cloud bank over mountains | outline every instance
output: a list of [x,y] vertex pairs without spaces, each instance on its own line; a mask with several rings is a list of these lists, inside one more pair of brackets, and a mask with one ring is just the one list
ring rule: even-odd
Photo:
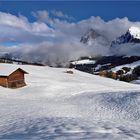
[[[30,22],[26,17],[20,14],[16,16],[9,13],[0,12],[0,41],[1,45],[0,48],[0,52],[11,52],[15,55],[20,56],[23,60],[34,61],[38,61],[54,65],[57,63],[63,62],[64,63],[70,60],[76,59],[81,56],[85,56],[104,55],[108,55],[110,52],[110,44],[116,37],[120,36],[126,32],[131,26],[135,26],[140,27],[140,22],[135,22],[129,21],[127,17],[121,19],[117,18],[109,21],[105,21],[99,17],[91,17],[87,19],[76,22],[74,18],[60,11],[53,10],[51,11],[44,10],[30,13],[37,19],[33,22]],[[108,40],[109,44],[105,45],[101,45],[98,39],[95,39],[93,44],[89,45],[85,45],[82,43],[80,41],[81,36],[91,28],[98,32]],[[5,47],[3,43],[8,42],[11,44],[10,47]],[[120,51],[123,52],[123,50]]]

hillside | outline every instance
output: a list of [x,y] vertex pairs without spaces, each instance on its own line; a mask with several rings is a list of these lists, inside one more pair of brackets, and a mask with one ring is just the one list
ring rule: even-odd
[[0,103],[1,107],[0,112],[0,139],[65,139],[69,140],[74,139],[110,139],[139,139],[140,135],[139,131],[140,127],[139,123],[140,119],[140,101],[140,86],[97,76],[75,70],[71,70],[75,73],[72,74],[64,73],[68,70],[64,68],[55,68],[39,66],[21,65],[4,64],[0,64],[1,67],[5,65],[10,69],[12,67],[19,67],[23,69],[29,73],[26,77],[27,86],[19,89],[7,89],[0,86]]

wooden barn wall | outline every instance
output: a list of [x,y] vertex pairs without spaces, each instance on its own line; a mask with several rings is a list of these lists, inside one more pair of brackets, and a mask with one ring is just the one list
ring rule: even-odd
[[21,87],[26,85],[25,82],[24,77],[24,73],[22,71],[18,70],[14,72],[8,77],[8,87],[12,88],[16,88]]
[[26,85],[24,77],[24,72],[20,71],[22,70],[18,70],[14,72],[7,77],[2,77],[1,75],[0,80],[0,86],[8,87],[11,88],[15,88],[22,87]]
[[7,78],[5,77],[0,77],[0,86],[8,87],[7,86]]
[[8,77],[8,81],[13,81],[21,79],[24,79],[24,73],[22,71],[18,70],[13,73]]

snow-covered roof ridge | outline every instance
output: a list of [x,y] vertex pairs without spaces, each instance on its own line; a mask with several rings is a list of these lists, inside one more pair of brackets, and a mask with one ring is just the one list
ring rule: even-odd
[[128,31],[129,31],[130,34],[135,38],[140,39],[140,28],[135,26],[131,26]]
[[[8,76],[12,73],[18,69],[20,69],[24,71],[24,70],[17,65],[18,66],[14,65],[10,65],[4,64],[1,65],[0,63],[0,76]],[[26,74],[26,71],[25,72]]]

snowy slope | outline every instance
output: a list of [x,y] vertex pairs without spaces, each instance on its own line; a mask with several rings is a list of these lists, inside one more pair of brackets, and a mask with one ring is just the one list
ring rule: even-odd
[[[65,73],[66,69],[34,66],[19,65],[19,67],[23,69],[29,73],[26,77],[27,86],[19,89],[7,89],[0,86],[0,106],[1,104],[0,113],[0,139],[56,139],[60,140],[67,139],[65,140],[82,139],[113,139],[140,139],[140,134],[139,130],[140,126],[138,122],[140,121],[140,86],[97,76],[84,73],[73,69],[74,74]],[[0,64],[1,67],[5,65],[10,69],[15,66],[8,64]]]
[[132,63],[119,66],[118,66],[114,68],[112,68],[112,71],[116,72],[117,71],[123,68],[124,67],[128,67],[132,69],[131,71],[136,67],[140,65],[140,60]]
[[137,27],[132,26],[132,27],[129,28],[127,32],[119,37],[118,37],[113,41],[112,41],[111,45],[112,49],[114,47],[118,47],[123,44],[125,44],[125,46],[133,46],[133,47],[138,44],[140,43],[140,29]]
[[[97,93],[95,92],[109,91],[107,92],[118,91],[133,91],[138,89],[139,91],[140,87],[139,86],[133,85],[123,82],[116,81],[114,80],[101,77],[94,75],[89,74],[75,70],[73,68],[74,74],[69,74],[65,73],[66,69],[64,68],[55,68],[47,67],[29,66],[19,65],[19,67],[23,69],[29,73],[29,74],[26,75],[27,85],[29,86],[19,89],[16,90],[17,93],[21,93],[28,92],[34,92],[34,89],[36,89],[43,94],[43,95],[40,94],[39,96],[44,96],[44,94],[48,97],[59,96],[68,96],[74,95],[80,93],[91,91]],[[8,65],[9,69],[10,69],[16,66],[14,65],[6,64],[0,64],[0,68],[1,67],[5,65],[7,66]],[[11,92],[15,92],[16,91],[11,90]],[[30,90],[33,89],[33,91]],[[113,81],[113,85],[112,83]],[[68,94],[69,91],[69,95]]]
[[137,27],[132,26],[132,27],[129,28],[129,31],[131,35],[135,38],[140,39],[140,29]]
[[83,60],[79,60],[71,62],[73,65],[78,65],[91,64],[95,64],[96,61],[95,60],[85,59]]

